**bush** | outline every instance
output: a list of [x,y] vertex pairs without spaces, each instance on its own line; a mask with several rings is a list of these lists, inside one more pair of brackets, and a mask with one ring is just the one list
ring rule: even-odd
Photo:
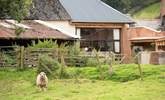
[[77,56],[73,57],[69,57],[67,60],[66,58],[67,61],[67,65],[69,66],[71,66],[74,67],[72,66],[77,67],[83,67],[87,66],[88,58],[86,57],[80,57]]
[[95,59],[97,58],[88,58],[87,63],[86,61],[86,65],[92,67],[96,67],[98,64],[97,60]]
[[[11,66],[16,64],[17,63],[16,54],[13,54],[15,53],[11,50],[7,51],[9,50],[0,52],[1,58],[1,62],[4,63],[5,66],[4,67],[10,67],[10,64]],[[3,66],[2,64],[1,66]],[[6,65],[7,65],[8,66],[6,66]]]
[[47,55],[40,55],[39,58],[39,65],[37,71],[38,73],[43,72],[44,72],[49,76],[57,77],[59,73],[59,71],[61,64],[57,61],[59,60],[53,59]]
[[47,55],[40,55],[39,58],[39,65],[37,71],[37,73],[44,72],[50,77],[57,78],[61,78],[59,79],[64,78],[68,78],[70,76],[67,71],[65,67],[66,66],[64,66],[60,63],[59,63],[58,59],[54,59],[50,57]]
[[31,45],[33,46],[28,46],[31,48],[58,48],[58,46],[57,41],[49,40],[43,40],[45,41],[38,40],[38,43],[36,44]]
[[75,43],[71,46],[69,46],[69,48],[68,55],[71,56],[75,56],[80,54],[80,46],[79,42],[73,42]]

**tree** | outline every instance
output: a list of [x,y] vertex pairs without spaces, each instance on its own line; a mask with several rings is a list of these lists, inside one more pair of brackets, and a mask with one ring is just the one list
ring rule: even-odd
[[132,14],[140,10],[140,9],[144,9],[143,8],[150,5],[151,4],[155,3],[156,2],[160,2],[160,0],[101,0],[104,2],[116,9],[124,13],[131,13]]
[[129,0],[103,0],[103,2],[107,3],[107,4],[116,9],[124,13],[127,13],[130,8],[131,1]]
[[32,2],[32,0],[0,0],[0,18],[3,19],[9,18],[11,19],[18,20],[16,21],[21,22],[21,20],[23,20],[26,15],[27,17],[28,11],[29,13],[29,8]]

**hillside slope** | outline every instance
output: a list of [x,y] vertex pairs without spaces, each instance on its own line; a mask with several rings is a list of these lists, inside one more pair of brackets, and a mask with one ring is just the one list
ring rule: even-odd
[[138,19],[151,19],[158,18],[160,15],[160,3],[155,3],[151,5],[147,7],[146,7],[143,9],[139,11],[133,15],[133,18]]

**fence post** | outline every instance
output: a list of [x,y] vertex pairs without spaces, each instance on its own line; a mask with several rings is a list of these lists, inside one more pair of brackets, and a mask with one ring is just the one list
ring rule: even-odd
[[23,69],[24,67],[24,46],[21,46],[20,55],[20,68]]
[[137,57],[138,62],[137,60],[137,62],[140,75],[141,79],[142,81],[143,79],[143,73],[141,65],[141,60],[140,62],[141,58],[141,53],[139,53]]
[[99,75],[100,73],[99,77],[102,81],[104,78],[102,66],[100,60],[99,55],[99,51],[96,51],[96,49],[94,49],[94,54],[95,52],[96,59],[98,63],[98,67],[97,65],[99,71]]

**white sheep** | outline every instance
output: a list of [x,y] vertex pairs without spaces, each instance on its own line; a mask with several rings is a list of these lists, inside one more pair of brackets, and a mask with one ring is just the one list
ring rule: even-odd
[[40,72],[42,73],[38,74],[36,81],[36,85],[41,89],[39,90],[45,91],[47,89],[48,83],[48,79],[45,73],[46,72]]

